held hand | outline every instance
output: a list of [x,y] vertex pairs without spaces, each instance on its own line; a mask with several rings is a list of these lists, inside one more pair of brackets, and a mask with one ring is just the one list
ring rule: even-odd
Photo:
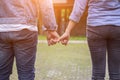
[[59,39],[59,43],[60,41],[63,45],[67,45],[70,37],[70,33],[65,32]]
[[58,42],[59,36],[57,32],[55,31],[47,31],[47,38],[48,46],[56,44]]
[[59,43],[60,41],[63,45],[67,45],[69,40],[71,31],[75,26],[77,23],[71,20],[70,20],[64,34],[59,38]]

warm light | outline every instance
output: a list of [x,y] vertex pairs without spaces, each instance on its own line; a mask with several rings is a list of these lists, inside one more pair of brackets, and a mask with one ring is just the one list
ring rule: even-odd
[[67,0],[53,0],[54,3],[67,3]]

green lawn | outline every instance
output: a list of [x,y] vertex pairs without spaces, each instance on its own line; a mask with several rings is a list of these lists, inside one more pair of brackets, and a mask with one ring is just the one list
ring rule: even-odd
[[[87,45],[87,44],[84,43],[80,44],[69,44],[68,46],[64,46],[60,44],[58,44],[54,46],[47,46],[47,44],[45,43],[39,43],[38,46],[36,61],[36,66],[35,64],[36,70],[36,76],[35,80],[90,80],[91,68],[91,64],[89,52]],[[17,77],[16,71],[16,67],[14,65],[13,72],[13,73],[11,77],[11,80],[18,80]]]
[[[74,37],[76,36],[72,36],[71,35],[70,40],[86,40],[86,37],[85,36],[81,36],[77,37],[79,36]],[[40,35],[38,37],[39,40],[46,40],[46,36]]]
[[[83,80],[84,77],[84,80],[89,80],[90,76],[90,71],[91,73],[90,69],[91,69],[89,52],[88,48],[86,44],[69,44],[68,46],[64,46],[60,44],[56,44],[58,45],[48,47],[47,44],[42,44],[38,45],[38,51],[37,56],[36,67],[38,70],[36,71],[40,74],[39,75],[37,74],[36,76],[36,80]],[[42,77],[39,77],[40,76]]]
[[[36,63],[35,65],[36,69],[35,73],[36,75],[35,80],[92,80],[90,79],[91,77],[91,63],[89,51],[88,47],[86,43],[74,44],[69,44],[68,46],[64,46],[60,44],[58,44],[54,46],[47,46],[47,44],[45,43],[39,43],[38,46],[37,54],[36,59]],[[18,80],[17,78],[16,67],[14,63],[13,73],[10,80]],[[105,79],[108,80],[108,77]]]

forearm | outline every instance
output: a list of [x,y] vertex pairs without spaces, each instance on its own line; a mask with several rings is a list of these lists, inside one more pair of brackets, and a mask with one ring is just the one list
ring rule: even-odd
[[75,0],[72,12],[69,18],[69,19],[74,21],[75,22],[79,23],[80,20],[86,8],[88,1],[89,0]]
[[57,25],[54,11],[52,0],[40,0],[39,4],[40,2],[40,12],[42,16],[42,20],[43,24],[44,25],[43,30],[57,30]]
[[77,23],[71,20],[70,20],[67,27],[65,32],[69,34],[70,34],[72,30],[75,26]]
[[80,20],[83,13],[84,12],[88,2],[88,0],[75,0],[74,6],[71,14],[69,18],[70,20],[67,28],[66,29],[66,33],[69,33],[70,34],[73,28],[74,28],[77,23],[79,23]]

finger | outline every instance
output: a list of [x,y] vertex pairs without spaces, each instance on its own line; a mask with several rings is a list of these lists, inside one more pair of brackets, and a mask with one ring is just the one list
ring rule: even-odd
[[56,44],[58,40],[56,39],[50,39],[46,40],[48,41],[48,46]]
[[53,41],[56,43],[60,41],[59,40],[60,36],[58,35],[56,35]]
[[63,39],[61,42],[62,45],[65,45],[65,43]]
[[62,35],[58,40],[59,42],[62,41],[63,41],[64,37]]
[[55,42],[58,43],[59,43],[59,38],[54,39]]
[[67,45],[68,44],[68,40],[64,40],[65,45]]
[[50,40],[47,40],[48,46],[52,45],[50,44]]
[[50,38],[51,37],[47,36],[47,41],[49,47],[50,45]]
[[50,41],[50,45],[52,45],[56,44],[56,40],[52,39]]
[[59,43],[61,40],[59,37],[57,41]]
[[50,40],[50,45],[53,45],[51,38]]
[[61,42],[63,45],[67,45],[68,44],[68,40],[63,40]]
[[50,46],[54,44],[54,41],[51,39],[49,39],[48,42],[48,46]]

